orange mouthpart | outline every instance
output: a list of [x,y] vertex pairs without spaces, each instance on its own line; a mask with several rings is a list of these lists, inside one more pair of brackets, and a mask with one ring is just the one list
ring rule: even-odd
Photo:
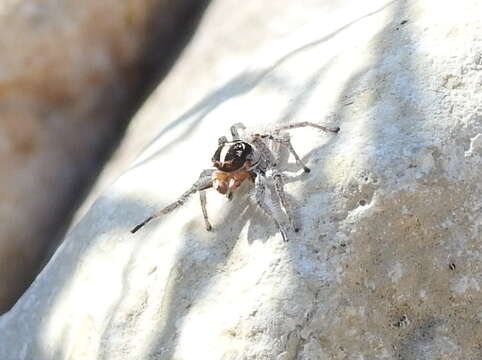
[[243,166],[241,169],[231,172],[215,171],[212,175],[213,182],[213,186],[218,192],[225,195],[228,191],[233,192],[239,188],[239,187],[246,179],[251,178],[251,174],[246,170],[246,166]]

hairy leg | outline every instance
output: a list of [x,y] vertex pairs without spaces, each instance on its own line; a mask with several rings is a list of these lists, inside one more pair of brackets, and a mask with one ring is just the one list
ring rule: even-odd
[[202,171],[197,181],[185,192],[175,201],[152,215],[136,226],[131,230],[131,234],[136,232],[145,225],[152,220],[169,213],[181,206],[188,200],[191,195],[199,191],[205,190],[212,187],[212,183],[211,174],[216,170],[212,169],[207,169]]
[[233,140],[234,141],[240,140],[241,138],[239,134],[238,129],[244,130],[245,129],[246,129],[245,125],[242,123],[237,123],[233,125],[232,125],[230,129]]
[[316,123],[310,122],[297,122],[299,123],[295,123],[282,126],[279,127],[274,130],[276,132],[283,130],[288,130],[296,128],[305,127],[309,126],[310,127],[314,127],[324,131],[329,132],[338,133],[340,129],[339,127],[326,127]]
[[281,225],[274,216],[272,211],[269,207],[265,202],[265,196],[266,186],[261,174],[258,173],[255,180],[255,198],[258,206],[260,207],[267,217],[273,220],[277,226],[281,234],[284,242],[288,241],[288,239],[286,231],[282,224]]
[[228,141],[226,137],[227,136],[221,136],[218,140],[218,146],[224,145],[224,144],[228,142]]
[[199,191],[201,207],[203,216],[207,232],[212,230],[212,227],[209,221],[208,216],[206,205],[207,201],[206,196],[206,192],[204,191]]
[[310,170],[303,162],[293,147],[289,136],[284,137],[279,135],[280,131],[284,130],[288,130],[303,127],[314,127],[322,130],[328,132],[338,133],[340,129],[339,127],[326,127],[315,123],[309,122],[300,122],[281,126],[273,130],[274,135],[270,134],[258,135],[262,138],[267,138],[272,141],[284,146],[288,148],[289,152],[295,157],[296,162],[307,174]]
[[276,170],[274,170],[271,175],[272,179],[273,177],[274,188],[278,198],[287,216],[288,220],[292,227],[295,232],[299,232],[300,228],[299,224],[295,221],[294,214],[291,204],[287,199],[286,194],[284,190],[284,182],[282,176],[280,172]]
[[302,167],[305,172],[308,173],[310,172],[310,168],[307,167],[303,162],[294,149],[289,138],[286,141],[285,146],[287,146],[290,153],[294,156],[297,163],[300,167]]
[[266,137],[272,141],[280,144],[281,145],[286,147],[289,151],[295,158],[297,164],[301,167],[302,167],[305,172],[308,173],[310,172],[310,168],[307,167],[296,152],[293,147],[291,141],[289,137],[284,137],[269,135],[261,135],[265,137]]
[[271,167],[272,168],[276,168],[278,165],[278,159],[276,158],[263,139],[272,135],[263,135],[257,134],[253,136],[252,137],[251,141],[253,145],[254,145],[261,155],[263,162],[267,162],[261,166],[265,168]]

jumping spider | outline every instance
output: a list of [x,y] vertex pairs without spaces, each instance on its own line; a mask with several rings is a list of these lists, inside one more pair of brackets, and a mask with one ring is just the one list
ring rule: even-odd
[[295,222],[290,204],[287,200],[284,190],[284,184],[279,164],[282,148],[289,150],[296,160],[297,164],[303,168],[306,173],[310,172],[309,168],[303,163],[293,148],[288,133],[280,134],[281,131],[296,128],[310,126],[329,132],[338,133],[339,127],[331,128],[308,122],[301,122],[276,128],[270,133],[241,136],[238,130],[244,130],[245,126],[241,123],[236,124],[231,127],[232,141],[228,141],[225,136],[219,138],[218,147],[212,159],[214,168],[203,170],[195,183],[174,202],[154,214],[133,228],[130,232],[134,233],[150,221],[168,213],[183,205],[192,194],[199,192],[201,207],[206,228],[209,232],[212,228],[207,215],[205,190],[213,188],[231,200],[233,194],[247,178],[254,183],[255,191],[254,196],[258,205],[266,215],[274,221],[278,228],[284,241],[288,240],[286,227],[276,219],[271,208],[265,203],[265,192],[268,185],[272,183],[278,199],[285,212],[291,226],[295,232],[299,232],[299,226]]

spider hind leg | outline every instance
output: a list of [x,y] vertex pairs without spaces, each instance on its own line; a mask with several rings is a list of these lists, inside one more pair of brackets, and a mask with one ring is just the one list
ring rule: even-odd
[[[296,161],[297,164],[302,168],[303,168],[304,172],[308,173],[311,171],[309,167],[307,167],[296,152],[292,145],[290,138],[288,134],[285,134],[288,136],[280,137],[282,136],[264,135],[266,136],[273,142],[277,143],[280,147],[282,146],[286,147],[289,151],[294,157]],[[278,157],[280,156],[281,150],[282,149],[278,149]]]
[[328,127],[315,123],[306,121],[304,122],[300,122],[281,126],[275,129],[275,132],[278,132],[282,130],[288,130],[296,128],[305,127],[313,127],[321,130],[327,132],[338,133],[340,129],[339,127]]
[[303,169],[307,174],[312,170],[305,165],[296,152],[293,147],[289,136],[283,138],[278,136],[281,130],[289,130],[297,128],[306,127],[313,127],[321,130],[327,132],[331,132],[337,134],[341,128],[337,127],[328,127],[315,123],[306,121],[285,125],[277,128],[272,132],[277,136],[270,136],[271,140],[282,144],[288,148],[290,152],[295,158],[298,165],[303,168]]

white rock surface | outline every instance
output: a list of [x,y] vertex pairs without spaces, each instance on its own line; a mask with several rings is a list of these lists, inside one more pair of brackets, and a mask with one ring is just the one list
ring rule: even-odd
[[[166,81],[156,90],[131,127],[127,148],[141,147],[141,132],[154,136],[139,158],[97,201],[70,234],[34,284],[10,312],[0,318],[0,358],[5,360],[100,359],[478,359],[482,356],[482,268],[480,264],[482,241],[482,157],[480,151],[481,118],[482,41],[481,6],[479,0],[445,1],[305,1],[302,6],[289,0],[267,2],[226,0],[212,4],[196,37]],[[253,131],[280,123],[306,120],[341,125],[341,132],[336,137],[304,129],[293,131],[293,143],[313,170],[309,175],[297,176],[286,186],[304,227],[285,244],[274,227],[249,200],[245,186],[231,203],[213,193],[207,197],[215,232],[205,233],[197,199],[132,236],[128,229],[158,208],[168,203],[189,186],[202,168],[207,167],[220,135],[226,134],[230,125],[241,120]],[[156,119],[169,119],[169,125],[155,125]]]

